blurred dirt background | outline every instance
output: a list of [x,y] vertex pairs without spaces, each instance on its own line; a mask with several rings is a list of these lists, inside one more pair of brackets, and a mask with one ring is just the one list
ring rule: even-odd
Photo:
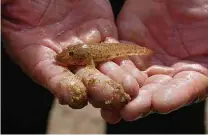
[[[83,109],[79,110],[75,110],[71,109],[67,106],[60,106],[57,100],[54,103],[52,111],[51,109],[50,118],[48,124],[48,133],[51,134],[105,134],[105,124],[100,115],[99,109],[96,109],[89,105]],[[206,125],[207,134],[208,132],[208,103],[206,106],[206,117],[205,122],[207,126]]]
[[96,109],[89,105],[82,109],[74,110],[67,106],[63,106],[59,104],[57,100],[55,100],[53,107],[51,111],[49,120],[48,125],[48,133],[51,134],[104,134],[105,130],[105,124],[100,115],[100,113],[99,109]]

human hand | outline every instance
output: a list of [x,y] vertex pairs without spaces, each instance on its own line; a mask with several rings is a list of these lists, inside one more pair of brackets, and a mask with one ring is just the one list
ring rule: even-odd
[[[207,38],[208,32],[208,14],[207,9],[208,1],[204,0],[194,0],[190,1],[184,0],[147,0],[143,1],[127,0],[126,1],[119,15],[117,20],[118,34],[121,40],[131,41],[137,44],[146,46],[156,52],[156,54],[152,61],[152,65],[147,70],[143,71],[148,77],[140,86],[139,93],[137,97],[136,97],[121,110],[121,112],[113,112],[107,109],[102,109],[101,113],[104,119],[111,123],[116,123],[122,118],[127,121],[131,121],[145,116],[152,112],[164,113],[168,113],[175,110],[199,100],[203,100],[207,96],[208,84],[208,42]],[[139,69],[140,67],[141,60],[137,57],[129,57]]]
[[[131,65],[127,67],[123,68],[112,62],[106,62],[101,65],[102,72],[94,69],[90,70],[86,68],[80,68],[71,72],[67,69],[59,65],[55,64],[54,56],[67,46],[71,44],[99,42],[116,42],[117,34],[110,5],[107,1],[100,0],[80,1],[70,1],[66,0],[58,1],[43,0],[33,1],[17,0],[4,1],[2,7],[2,30],[6,43],[5,48],[15,62],[20,65],[23,70],[35,81],[47,88],[58,98],[61,104],[66,104],[73,108],[82,108],[88,103],[88,97],[93,106],[101,108],[105,105],[105,101],[113,98],[112,104],[117,107],[122,107],[123,103],[121,101],[122,97],[127,93],[134,96],[138,93],[139,85],[134,77],[129,73],[130,69],[134,68],[134,75],[141,74],[135,66]],[[115,95],[117,89],[121,90],[119,94]],[[93,80],[93,84],[88,83]],[[120,82],[123,87],[120,87]],[[143,81],[141,77],[140,81]]]

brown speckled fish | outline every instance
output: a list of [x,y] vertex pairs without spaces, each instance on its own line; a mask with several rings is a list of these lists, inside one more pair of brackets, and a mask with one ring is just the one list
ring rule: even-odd
[[129,44],[121,43],[96,43],[92,44],[85,44],[73,45],[69,46],[63,51],[56,56],[56,60],[64,65],[68,66],[71,65],[93,65],[94,67],[94,62],[99,62],[111,60],[115,58],[127,56],[140,55],[150,55],[154,52],[153,51],[147,48],[138,46],[138,45]]

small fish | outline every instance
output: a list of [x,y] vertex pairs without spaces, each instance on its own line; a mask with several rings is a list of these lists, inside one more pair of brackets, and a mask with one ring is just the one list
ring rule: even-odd
[[94,63],[95,62],[101,62],[111,60],[115,58],[117,58],[127,56],[146,55],[150,55],[154,52],[153,51],[145,47],[142,47],[137,45],[122,43],[94,43],[92,44],[85,44],[71,45],[69,46],[64,50],[56,56],[56,60],[60,63],[67,66],[72,65],[90,65],[95,66]]

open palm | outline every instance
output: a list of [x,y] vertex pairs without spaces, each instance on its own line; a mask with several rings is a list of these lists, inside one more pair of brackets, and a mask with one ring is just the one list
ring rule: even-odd
[[[117,113],[113,113],[107,110],[102,110],[103,117],[113,123],[117,121],[122,117],[126,120],[134,120],[145,116],[151,112],[167,113],[194,102],[200,99],[204,99],[206,96],[208,85],[208,41],[207,37],[208,33],[208,14],[207,9],[208,1],[204,0],[194,0],[190,1],[182,0],[160,0],[156,1],[152,0],[139,1],[133,0],[127,0],[124,5],[117,19],[117,23],[119,39],[129,41],[149,47],[156,52],[156,54],[152,61],[152,66],[145,71],[144,71],[148,76],[140,89],[137,97],[132,101],[121,111],[121,115]],[[140,65],[136,57],[131,57],[131,60],[139,67]]]
[[[111,7],[108,1],[98,0],[83,1],[77,0],[63,0],[59,1],[53,0],[16,0],[14,1],[3,1],[2,12],[2,29],[4,38],[6,42],[5,48],[15,62],[20,65],[23,70],[35,81],[47,88],[58,98],[61,104],[66,104],[73,108],[81,108],[87,105],[88,100],[96,107],[101,108],[107,106],[106,101],[112,100],[113,107],[121,108],[123,105],[123,96],[127,96],[126,92],[131,95],[137,95],[139,88],[139,84],[132,74],[125,71],[130,71],[129,69],[134,68],[134,75],[140,74],[139,70],[134,66],[130,60],[126,60],[132,64],[125,68],[119,66],[113,62],[106,62],[101,65],[101,70],[81,68],[72,72],[65,68],[56,64],[54,57],[57,53],[61,52],[64,48],[71,44],[101,42],[116,42],[117,35],[117,31],[114,23],[114,19]],[[119,86],[123,84],[123,88]]]

